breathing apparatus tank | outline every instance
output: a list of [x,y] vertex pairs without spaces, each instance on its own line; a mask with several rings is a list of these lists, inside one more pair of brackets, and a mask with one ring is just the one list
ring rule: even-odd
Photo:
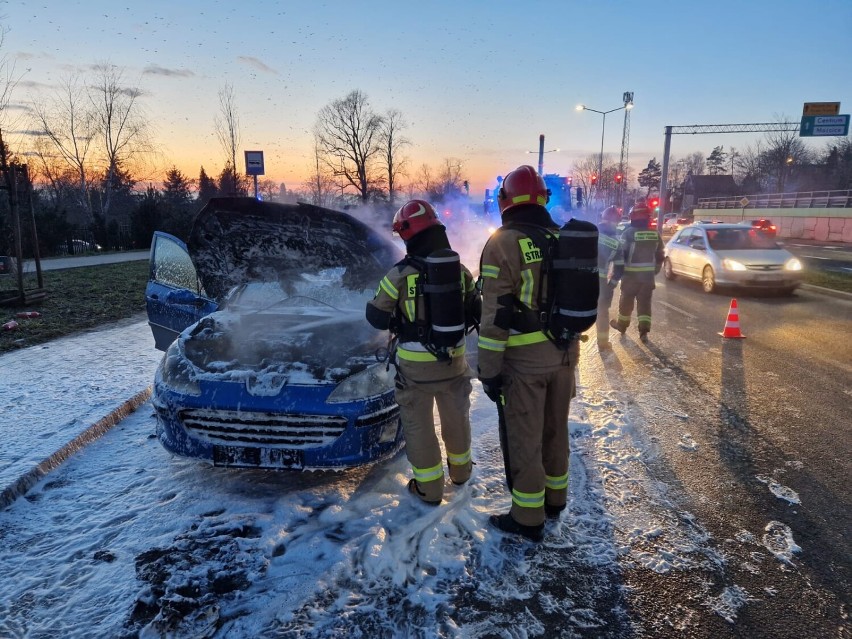
[[459,254],[449,249],[440,249],[427,256],[423,261],[425,265],[423,275],[424,281],[422,288],[426,312],[427,330],[423,343],[438,349],[447,349],[456,346],[465,334],[464,292],[462,286],[462,274]]

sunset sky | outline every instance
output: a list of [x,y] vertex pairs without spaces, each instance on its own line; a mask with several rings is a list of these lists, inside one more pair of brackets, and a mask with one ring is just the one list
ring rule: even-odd
[[[355,89],[365,92],[375,110],[398,109],[408,122],[410,166],[437,165],[445,158],[461,158],[473,193],[492,186],[495,176],[524,163],[536,164],[539,134],[546,135],[545,149],[561,149],[545,156],[545,171],[568,175],[574,161],[600,152],[602,116],[574,110],[578,102],[603,112],[621,106],[624,91],[634,92],[629,155],[634,174],[653,156],[662,159],[664,125],[799,121],[803,101],[841,101],[841,114],[852,110],[852,1],[749,0],[706,2],[444,1],[410,3],[390,0],[275,2],[245,0],[238,2],[75,0],[9,0],[0,3],[0,22],[8,30],[2,50],[22,77],[12,101],[23,105],[54,89],[67,74],[107,61],[123,69],[126,80],[143,90],[145,110],[154,125],[164,168],[173,164],[194,178],[202,167],[216,176],[225,163],[214,129],[219,90],[228,82],[234,86],[244,149],[264,150],[267,177],[297,189],[309,173],[312,156],[311,131],[320,108]],[[760,135],[737,135],[676,137],[671,151],[676,158],[698,150],[707,155],[715,145],[745,147]],[[607,115],[604,152],[617,159],[621,144],[623,110]],[[827,139],[815,139],[814,145],[821,149]]]

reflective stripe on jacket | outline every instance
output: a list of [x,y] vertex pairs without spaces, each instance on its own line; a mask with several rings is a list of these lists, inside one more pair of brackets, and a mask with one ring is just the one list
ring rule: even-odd
[[[493,377],[501,373],[504,357],[520,368],[532,371],[548,370],[563,364],[563,354],[549,340],[541,330],[520,330],[516,327],[523,325],[522,316],[531,316],[538,312],[539,289],[542,285],[541,274],[542,251],[522,229],[509,226],[498,229],[491,237],[482,251],[481,276],[483,302],[478,349],[479,376],[483,378]],[[549,232],[556,233],[559,229],[551,228]]]
[[[385,313],[393,314],[404,326],[411,326],[419,320],[425,321],[425,302],[418,286],[420,272],[410,264],[402,262],[391,269],[380,282],[374,298],[368,304]],[[465,340],[463,336],[456,345],[449,351],[450,361],[439,361],[421,342],[408,339],[399,343],[397,347],[397,360],[402,373],[405,377],[414,381],[433,381],[450,378],[467,370],[465,359]],[[478,295],[473,277],[468,269],[462,264],[462,288],[466,297]]]
[[662,264],[664,257],[663,243],[658,233],[654,231],[630,226],[623,232],[621,239],[625,277],[632,276],[640,276],[652,279]]

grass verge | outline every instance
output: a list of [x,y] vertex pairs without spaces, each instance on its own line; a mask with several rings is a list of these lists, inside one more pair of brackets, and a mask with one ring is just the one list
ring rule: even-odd
[[[109,322],[129,318],[145,310],[144,292],[148,276],[148,260],[140,260],[120,263],[47,271],[43,272],[44,287],[47,292],[46,298],[39,303],[28,306],[12,306],[0,307],[0,325],[14,319],[19,324],[15,330],[0,330],[0,353],[34,345]],[[26,290],[37,288],[35,273],[27,273],[24,280]],[[38,311],[42,317],[30,319],[16,318],[16,313],[24,311]],[[10,276],[4,276],[0,283],[4,291],[15,288],[15,280]]]
[[852,293],[852,274],[847,274],[836,272],[807,270],[803,273],[803,282],[809,284],[840,291]]

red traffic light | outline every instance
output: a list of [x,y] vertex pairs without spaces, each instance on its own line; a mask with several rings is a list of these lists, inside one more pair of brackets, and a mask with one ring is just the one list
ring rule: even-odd
[[591,184],[594,185],[596,184],[597,180],[597,175],[593,174],[592,176],[591,174]]
[[654,210],[658,209],[660,200],[655,197],[653,197],[648,200],[648,204],[651,209]]
[[614,179],[615,183],[620,184],[621,184],[623,180],[623,176],[621,173],[617,173],[616,175],[615,173]]

